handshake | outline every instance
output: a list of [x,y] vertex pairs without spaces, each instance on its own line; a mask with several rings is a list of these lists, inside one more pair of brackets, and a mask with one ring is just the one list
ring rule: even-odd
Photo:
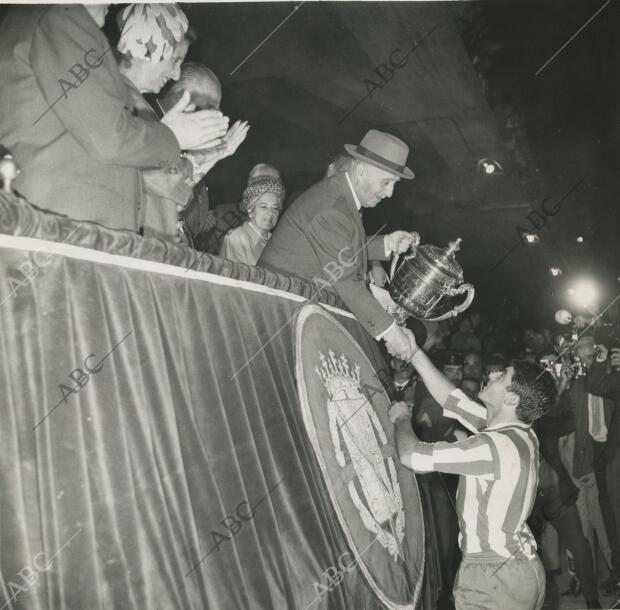
[[407,328],[394,324],[383,336],[388,352],[393,356],[405,361],[409,362],[417,351],[420,349],[417,345],[413,332]]

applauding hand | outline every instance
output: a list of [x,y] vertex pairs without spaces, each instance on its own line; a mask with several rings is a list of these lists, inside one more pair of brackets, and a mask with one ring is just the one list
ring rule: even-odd
[[228,157],[234,154],[239,146],[245,139],[248,133],[250,127],[247,121],[236,121],[225,134],[222,144],[218,148],[220,160],[221,159]]
[[218,110],[205,110],[194,112],[186,112],[190,105],[190,95],[186,90],[177,103],[162,117],[161,122],[172,130],[182,150],[199,150],[217,147],[223,143],[228,127],[229,119]]
[[217,146],[203,150],[193,152],[189,154],[192,160],[194,167],[194,183],[199,182],[214,166],[218,161],[234,154],[247,135],[249,128],[249,124],[244,121],[237,121],[226,133],[222,139],[222,143]]

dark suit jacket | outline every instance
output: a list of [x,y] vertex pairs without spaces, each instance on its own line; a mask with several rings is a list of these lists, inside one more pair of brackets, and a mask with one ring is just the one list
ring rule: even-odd
[[[139,227],[144,235],[155,236],[168,241],[176,241],[178,237],[177,221],[178,217],[177,207],[184,208],[190,199],[193,188],[184,182],[183,164],[191,162],[178,156],[177,166],[141,170],[143,194],[139,216]],[[124,81],[130,94],[135,115],[147,121],[160,121],[159,115],[126,76],[122,75]]]
[[145,121],[133,115],[131,101],[106,38],[85,8],[80,5],[36,5],[10,8],[0,26],[0,140],[11,149],[22,171],[15,183],[15,189],[38,206],[82,220],[95,221],[110,227],[136,230],[138,225],[138,205],[141,195],[139,169],[175,163],[180,153],[176,138],[170,129],[156,121]]
[[287,275],[294,275],[314,282],[317,289],[332,290],[336,292],[359,321],[373,337],[385,331],[394,320],[383,309],[368,290],[366,282],[367,259],[386,260],[383,236],[367,241],[360,213],[357,209],[344,172],[315,184],[292,203],[278,223],[257,265]]
[[586,389],[591,393],[614,401],[613,406],[609,415],[606,407],[606,416],[608,431],[607,444],[605,453],[607,462],[612,462],[620,450],[620,372],[616,371],[607,374],[607,361],[601,363],[594,361],[589,370],[586,379]]
[[205,204],[200,201],[191,201],[184,213],[185,218],[194,237],[194,247],[198,250],[210,253],[218,256],[221,250],[224,238],[229,231],[242,225],[247,219],[247,215],[240,210],[237,203],[219,205],[210,210],[208,199]]

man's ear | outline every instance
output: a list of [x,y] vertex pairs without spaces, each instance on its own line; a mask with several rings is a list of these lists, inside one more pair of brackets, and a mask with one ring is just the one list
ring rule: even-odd
[[363,182],[363,179],[365,175],[365,167],[363,163],[354,162],[349,170],[349,174],[353,182],[357,185]]
[[507,405],[516,409],[519,403],[519,396],[513,392],[509,391],[505,391],[504,403]]

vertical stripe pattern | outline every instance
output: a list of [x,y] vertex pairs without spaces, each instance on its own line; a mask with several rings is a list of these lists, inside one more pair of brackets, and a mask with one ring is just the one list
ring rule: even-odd
[[[516,422],[503,426],[487,428],[464,441],[453,443],[418,443],[411,459],[411,466],[418,471],[435,471],[460,474],[457,498],[457,507],[461,532],[460,545],[464,555],[480,555],[490,559],[514,557],[521,559],[535,557],[536,543],[526,523],[534,503],[538,480],[538,440],[529,426]],[[445,414],[467,424],[468,429],[481,430],[484,407],[457,390],[449,396],[444,409]]]

